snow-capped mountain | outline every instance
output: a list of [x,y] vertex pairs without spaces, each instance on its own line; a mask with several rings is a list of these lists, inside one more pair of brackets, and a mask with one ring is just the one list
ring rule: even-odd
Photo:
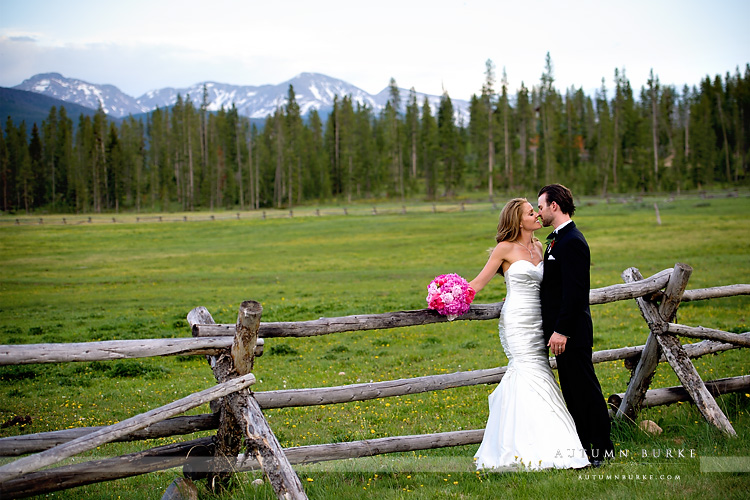
[[[209,111],[217,111],[223,106],[228,109],[234,103],[240,114],[252,118],[264,118],[287,103],[289,85],[293,86],[296,100],[300,108],[300,114],[305,115],[312,109],[327,109],[333,106],[334,96],[351,96],[354,101],[368,105],[375,109],[376,102],[373,96],[350,84],[321,74],[303,73],[288,81],[277,85],[249,86],[241,86],[211,82],[205,82]],[[148,92],[137,99],[140,104],[150,109],[169,106],[175,103],[178,94],[184,98],[189,97],[196,107],[200,106],[203,99],[203,91],[204,83],[199,83],[187,88],[178,89],[168,88]]]
[[[198,83],[190,87],[177,89],[170,87],[151,91],[137,98],[130,97],[112,85],[93,84],[54,73],[34,75],[14,88],[34,92],[95,109],[101,105],[106,114],[119,118],[132,114],[138,114],[173,105],[179,94],[184,99],[189,98],[197,108],[202,104],[204,84],[207,91],[208,110],[213,111],[230,107],[234,103],[240,115],[260,119],[264,118],[286,104],[289,86],[293,86],[297,103],[303,116],[313,109],[323,113],[331,110],[335,96],[350,96],[355,103],[366,105],[378,114],[385,106],[391,94],[388,87],[376,95],[372,95],[347,82],[317,73],[303,73],[285,82],[276,85],[244,86],[210,82]],[[468,102],[460,100],[451,100],[458,118],[468,123]],[[426,96],[435,115],[440,101],[440,96],[417,93],[420,109]],[[408,103],[409,91],[400,88],[402,111]]]
[[36,75],[13,88],[19,90],[30,91],[67,102],[78,104],[91,109],[98,109],[100,105],[108,115],[119,117],[151,111],[141,106],[136,99],[123,93],[116,87],[112,85],[105,85],[93,84],[76,79],[64,77],[58,73],[46,73]]

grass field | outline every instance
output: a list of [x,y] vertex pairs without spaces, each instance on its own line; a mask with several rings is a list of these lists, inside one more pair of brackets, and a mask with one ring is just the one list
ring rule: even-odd
[[[218,323],[235,323],[240,302],[250,299],[263,303],[263,321],[291,321],[424,308],[427,284],[437,273],[456,272],[470,280],[479,272],[493,243],[498,212],[489,205],[474,204],[464,212],[432,213],[429,209],[379,215],[360,214],[187,222],[0,226],[0,344],[75,342],[120,339],[190,337],[185,316],[195,306],[206,306]],[[750,481],[747,473],[701,473],[700,457],[748,456],[750,445],[750,394],[739,393],[718,398],[739,435],[730,440],[708,425],[690,403],[645,410],[641,416],[656,421],[665,431],[655,438],[624,425],[612,431],[617,449],[628,453],[596,472],[556,471],[496,474],[473,474],[471,459],[478,445],[299,467],[298,471],[310,498],[411,498],[576,497],[581,498],[690,497],[745,498]],[[621,283],[620,272],[635,265],[645,277],[684,261],[694,268],[688,289],[750,282],[750,196],[663,200],[659,199],[612,203],[591,199],[581,204],[575,219],[592,247],[592,288]],[[456,321],[452,323],[301,339],[266,339],[266,353],[256,361],[256,391],[351,384],[506,365],[494,322]],[[202,356],[4,367],[0,370],[0,422],[21,414],[33,417],[31,425],[0,428],[0,436],[113,423],[214,385],[214,377]],[[487,397],[495,386],[481,386],[355,403],[271,410],[265,414],[283,447],[400,435],[483,428],[487,415]],[[648,330],[633,301],[594,306],[595,350],[644,344]],[[747,296],[686,303],[678,310],[678,322],[737,332],[750,331]],[[158,499],[181,470],[173,470],[55,493],[55,498]],[[743,349],[694,360],[704,380],[750,373],[750,355]],[[625,390],[630,375],[620,361],[596,365],[605,396]],[[269,485],[250,486],[259,473],[240,474],[237,486],[221,498],[275,498]],[[88,454],[97,457],[113,456],[183,439],[171,438],[144,443],[110,444]],[[476,298],[477,304],[501,301],[506,290],[499,276]],[[658,368],[652,387],[679,384],[669,365]],[[665,458],[666,450],[685,450],[686,458]],[[662,224],[656,225],[653,203],[658,201]],[[191,413],[208,413],[207,404]]]

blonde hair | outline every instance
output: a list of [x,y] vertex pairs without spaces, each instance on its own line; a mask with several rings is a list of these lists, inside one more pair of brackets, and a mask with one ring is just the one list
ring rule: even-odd
[[520,238],[521,232],[520,228],[524,209],[524,204],[528,202],[526,198],[514,198],[507,202],[500,214],[497,230],[496,239],[497,243],[504,241],[515,241]]
[[[496,237],[497,244],[503,241],[515,242],[521,237],[521,223],[524,211],[524,204],[528,202],[526,198],[513,198],[503,208],[500,214]],[[504,277],[502,265],[498,268],[497,273]],[[539,240],[536,237],[532,235],[532,241],[535,242]]]

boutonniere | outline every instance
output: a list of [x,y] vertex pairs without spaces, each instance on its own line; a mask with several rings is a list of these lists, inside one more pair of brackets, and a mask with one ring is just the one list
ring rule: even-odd
[[547,247],[547,252],[551,251],[551,250],[554,246],[556,239],[557,233],[553,232],[548,235],[546,239]]

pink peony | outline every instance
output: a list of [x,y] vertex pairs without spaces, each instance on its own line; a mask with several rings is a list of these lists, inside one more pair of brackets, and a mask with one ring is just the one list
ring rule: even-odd
[[457,274],[444,274],[436,277],[428,286],[428,295],[426,299],[429,308],[434,310],[452,320],[468,311],[475,296],[475,292],[464,278]]

